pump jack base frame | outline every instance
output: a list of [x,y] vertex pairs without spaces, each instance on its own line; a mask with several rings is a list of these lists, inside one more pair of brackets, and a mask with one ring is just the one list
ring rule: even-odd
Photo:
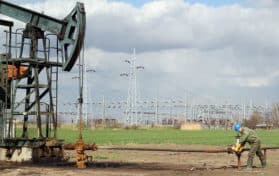
[[40,139],[28,139],[18,138],[16,139],[5,139],[2,141],[0,141],[0,161],[21,162],[35,162],[33,163],[39,162],[64,161],[64,155],[63,140],[48,139],[44,138]]

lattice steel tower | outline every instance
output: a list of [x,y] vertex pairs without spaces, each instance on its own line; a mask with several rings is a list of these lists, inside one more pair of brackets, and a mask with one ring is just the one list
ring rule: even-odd
[[133,53],[130,59],[129,60],[125,60],[125,62],[129,64],[129,73],[123,74],[120,75],[123,76],[128,76],[129,78],[128,95],[127,99],[126,118],[126,122],[130,125],[139,123],[138,122],[138,108],[137,104],[139,97],[138,98],[137,85],[137,70],[144,69],[144,67],[142,66],[137,66],[136,63],[136,51],[134,47],[133,52]]

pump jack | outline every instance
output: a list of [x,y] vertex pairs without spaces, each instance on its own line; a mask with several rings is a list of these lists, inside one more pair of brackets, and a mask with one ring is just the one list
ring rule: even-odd
[[[0,0],[0,13],[7,16],[27,24],[23,30],[19,29],[12,31],[13,22],[4,20],[0,20],[0,25],[10,28],[6,33],[6,53],[0,55],[0,160],[19,161],[40,161],[44,159],[61,159],[63,156],[63,141],[57,139],[57,104],[58,70],[61,66],[64,71],[71,71],[79,55],[84,42],[86,17],[83,3],[78,2],[71,12],[64,19],[60,20],[19,6],[2,0]],[[32,118],[36,122],[37,134],[35,137],[30,135],[29,130],[30,121]],[[22,134],[16,136],[16,124],[22,125]],[[17,42],[18,38],[20,38],[21,42]],[[22,122],[17,121],[22,120]]]

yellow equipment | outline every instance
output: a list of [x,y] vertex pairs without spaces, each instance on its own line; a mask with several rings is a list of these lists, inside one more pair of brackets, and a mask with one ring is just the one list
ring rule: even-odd
[[239,143],[236,144],[236,145],[232,147],[233,151],[237,153],[243,152],[242,151],[244,148],[244,146]]

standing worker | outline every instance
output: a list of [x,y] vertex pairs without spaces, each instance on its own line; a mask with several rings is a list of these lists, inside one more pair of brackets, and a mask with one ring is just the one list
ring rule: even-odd
[[247,165],[247,169],[252,169],[253,163],[253,159],[255,155],[256,154],[259,158],[261,162],[262,167],[265,168],[266,166],[266,160],[261,150],[261,144],[260,139],[254,130],[250,129],[246,127],[241,127],[241,125],[237,123],[237,124],[234,125],[234,129],[238,134],[239,140],[237,141],[236,148],[243,148],[246,142],[248,142],[250,146],[250,150],[248,156]]

